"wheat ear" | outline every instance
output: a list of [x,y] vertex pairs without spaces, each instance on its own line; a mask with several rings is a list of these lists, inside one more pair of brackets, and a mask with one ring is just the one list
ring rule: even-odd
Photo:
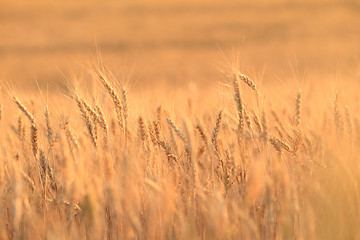
[[123,115],[124,126],[124,130],[126,139],[128,138],[128,114],[129,116],[128,109],[128,103],[127,96],[127,92],[124,88],[121,90],[122,98]]
[[171,126],[171,127],[181,139],[185,144],[187,142],[185,137],[184,135],[176,125],[170,118],[167,118],[167,123],[168,121],[169,126]]
[[110,95],[112,99],[114,104],[117,117],[119,125],[122,131],[123,129],[124,131],[124,125],[122,111],[122,105],[119,97],[115,90],[105,78],[101,75],[99,75],[99,79],[100,81],[104,86]]
[[90,117],[85,107],[84,103],[77,94],[75,97],[75,102],[76,100],[79,109],[82,115],[84,121],[88,130],[90,137],[91,140],[94,146],[96,147],[97,145],[96,137],[94,129],[91,118]]
[[32,150],[35,158],[37,157],[38,147],[38,131],[37,127],[35,123],[34,122],[31,126],[31,136]]
[[148,137],[146,127],[144,120],[142,116],[139,116],[138,121],[139,128],[138,129],[139,137],[143,143],[144,142],[146,141]]
[[20,102],[20,100],[15,97],[13,97],[14,102],[16,103],[19,108],[27,117],[32,124],[35,122],[33,115],[29,112],[25,106]]
[[295,118],[295,126],[298,128],[300,124],[300,120],[301,108],[301,90],[299,90],[297,94],[295,108],[295,113],[296,111]]
[[221,110],[218,115],[216,120],[216,124],[213,130],[211,141],[212,141],[212,144],[215,144],[216,140],[218,136],[218,133],[220,129],[220,126],[222,118],[222,110]]
[[234,97],[234,98],[238,112],[239,119],[239,123],[238,128],[241,134],[244,128],[243,111],[242,103],[240,93],[238,80],[238,76],[236,73],[233,78]]
[[253,90],[257,92],[257,87],[255,83],[251,78],[246,75],[239,72],[234,75],[236,76],[234,77],[239,78]]
[[201,123],[198,123],[195,128],[199,131],[200,136],[202,140],[205,144],[207,147],[208,143],[207,137],[201,125],[199,124]]
[[335,95],[334,108],[334,122],[336,127],[337,133],[338,136],[342,136],[343,132],[343,128],[344,128],[343,124],[342,115],[339,109],[339,98],[337,94]]
[[15,102],[21,111],[26,115],[29,120],[31,124],[31,142],[33,154],[35,158],[37,158],[38,144],[38,129],[33,116],[21,102],[15,97],[13,97],[14,102]]

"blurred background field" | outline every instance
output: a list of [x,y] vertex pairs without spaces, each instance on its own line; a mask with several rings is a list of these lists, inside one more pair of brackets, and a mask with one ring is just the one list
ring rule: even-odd
[[[38,80],[41,85],[48,81],[52,87],[62,83],[62,72],[67,76],[73,73],[86,73],[89,63],[96,62],[96,44],[98,45],[105,64],[118,76],[130,78],[132,86],[154,86],[166,83],[177,86],[193,82],[199,85],[213,86],[221,77],[220,71],[223,65],[237,55],[241,70],[266,83],[272,83],[276,80],[284,81],[294,77],[312,80],[325,80],[339,74],[343,77],[349,75],[356,79],[359,75],[360,35],[360,2],[336,0],[332,1],[291,1],[287,0],[267,1],[206,1],[202,0],[192,1],[73,1],[0,1],[0,80],[9,82],[18,89],[35,88],[34,79]],[[297,74],[293,73],[292,66],[296,70]]]

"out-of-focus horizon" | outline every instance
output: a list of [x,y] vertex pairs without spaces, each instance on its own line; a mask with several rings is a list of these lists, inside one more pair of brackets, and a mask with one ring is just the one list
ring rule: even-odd
[[359,70],[360,42],[360,2],[336,0],[332,1],[287,1],[283,0],[271,1],[189,1],[101,1],[40,1],[8,1],[0,1],[0,81],[10,82],[20,89],[35,86],[34,78],[41,84],[48,82],[54,86],[62,81],[62,73],[68,76],[72,72],[78,73],[88,68],[87,62],[94,63],[96,56],[96,45],[98,45],[105,64],[118,76],[131,76],[132,81],[146,85],[165,83],[180,85],[187,82],[212,83],[218,81],[221,74],[219,70],[226,61],[238,54],[241,70],[255,74],[264,81],[277,78],[284,80],[293,75],[291,65],[300,72],[298,77],[306,77],[307,71],[313,79],[330,76],[334,74],[349,74],[356,75]]

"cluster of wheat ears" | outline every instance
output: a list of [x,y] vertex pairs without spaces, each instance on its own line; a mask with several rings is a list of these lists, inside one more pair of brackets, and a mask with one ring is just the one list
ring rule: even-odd
[[[72,104],[62,108],[61,116],[58,109],[45,106],[43,110],[33,107],[18,96],[11,96],[14,103],[1,106],[0,216],[0,239],[355,239],[359,238],[360,208],[359,146],[360,140],[360,125],[356,114],[351,112],[336,96],[331,108],[326,110],[328,117],[303,120],[302,93],[300,89],[291,101],[293,108],[286,112],[274,110],[263,102],[262,93],[252,79],[241,73],[233,73],[228,78],[230,104],[224,107],[200,106],[204,112],[172,110],[158,105],[144,111],[132,111],[129,103],[127,90],[123,87],[116,87],[115,82],[105,74],[99,73],[95,76],[97,85],[106,94],[101,102],[72,89],[70,96]],[[245,101],[245,91],[252,100]],[[6,110],[16,114],[4,114]]]

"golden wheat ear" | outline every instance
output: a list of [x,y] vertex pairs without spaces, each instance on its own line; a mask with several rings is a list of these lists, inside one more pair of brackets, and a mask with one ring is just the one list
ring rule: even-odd
[[121,131],[124,131],[123,109],[123,107],[120,98],[115,89],[103,75],[99,75],[98,78],[108,92],[114,104],[115,110],[117,117],[118,121]]
[[18,107],[27,117],[31,124],[31,128],[30,126],[31,132],[31,144],[34,157],[37,158],[38,148],[38,128],[33,115],[28,110],[21,102],[18,98],[14,97],[13,98],[14,101]]
[[14,96],[13,99],[16,104],[21,111],[22,111],[32,124],[36,122],[35,121],[33,115],[28,110],[21,102],[18,98]]
[[295,125],[298,129],[300,124],[301,106],[301,90],[299,90],[297,94],[295,108]]
[[[97,118],[96,113],[93,112],[89,107],[84,100],[83,100],[76,94],[74,98],[80,111],[82,117],[87,128],[90,138],[92,142],[95,147],[97,146],[97,128],[96,130]],[[90,114],[89,112],[90,110]]]
[[216,140],[217,139],[220,128],[220,126],[222,118],[222,109],[218,114],[216,121],[216,124],[213,130],[212,136],[211,138],[212,144],[215,144]]
[[240,79],[241,80],[253,90],[256,92],[258,91],[257,87],[254,81],[248,76],[239,72],[237,72],[236,74],[235,72],[235,77]]
[[236,105],[238,113],[239,121],[238,126],[238,130],[241,134],[243,132],[244,128],[243,110],[242,100],[241,99],[239,85],[238,79],[238,75],[236,73],[233,77],[234,98]]

